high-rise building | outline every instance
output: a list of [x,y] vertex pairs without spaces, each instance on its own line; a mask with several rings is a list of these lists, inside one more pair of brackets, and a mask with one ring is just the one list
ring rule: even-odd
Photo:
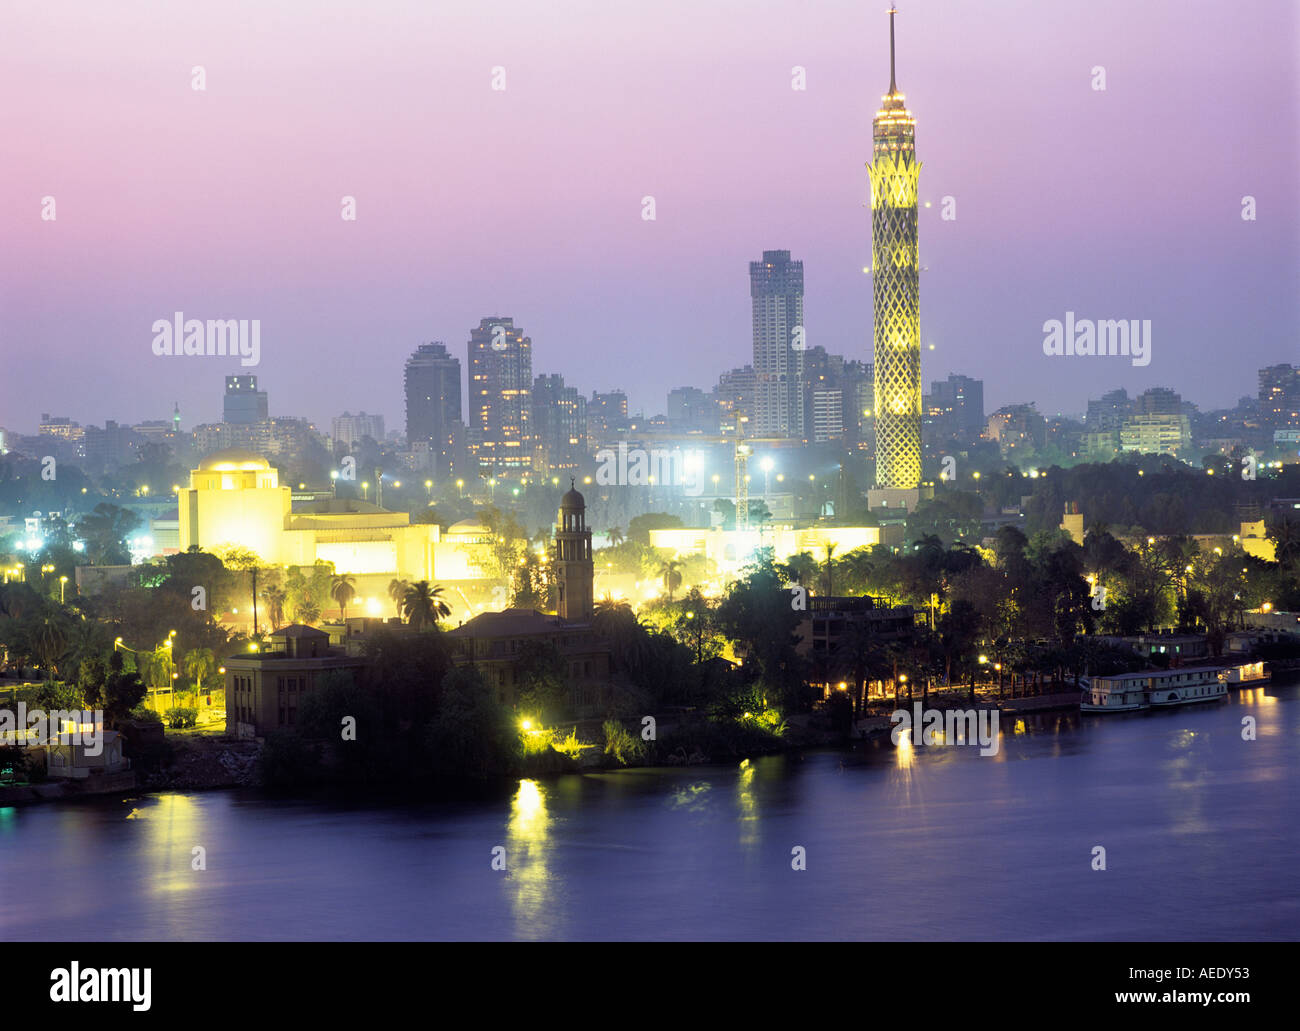
[[753,366],[747,365],[722,374],[713,392],[719,409],[721,432],[725,434],[735,433],[741,424],[745,423],[747,428],[752,425],[753,419],[756,378]]
[[225,377],[225,393],[223,401],[223,422],[238,425],[247,425],[266,420],[269,414],[267,393],[257,389],[257,377],[253,375],[231,375]]
[[1300,428],[1300,367],[1283,363],[1259,370],[1259,407],[1262,419],[1267,427],[1274,430]]
[[938,407],[951,419],[952,435],[964,445],[979,439],[985,428],[985,418],[983,396],[983,381],[962,375],[950,374],[946,381],[932,381],[930,396],[932,404]]
[[921,485],[921,403],[919,301],[918,223],[917,200],[920,165],[915,156],[915,122],[895,81],[894,10],[890,10],[890,87],[873,122],[873,161],[867,166],[871,184],[875,395],[877,486],[884,489],[914,490]]
[[1135,414],[1156,415],[1175,415],[1183,414],[1183,403],[1180,395],[1170,388],[1156,387],[1145,391],[1134,399],[1133,410]]
[[670,429],[678,433],[701,433],[716,434],[719,428],[718,407],[711,395],[696,387],[684,386],[670,390],[667,399],[667,416]]
[[1003,458],[1032,457],[1044,447],[1046,440],[1046,420],[1037,411],[1034,402],[1005,405],[987,418],[986,433],[989,439],[997,443]]
[[1091,433],[1109,433],[1116,432],[1133,410],[1133,402],[1128,396],[1125,388],[1119,388],[1102,395],[1100,399],[1089,400],[1085,422],[1085,429]]
[[533,385],[531,427],[536,457],[535,470],[543,474],[577,469],[586,447],[587,429],[587,399],[574,387],[565,385],[562,374],[544,374],[536,377]]
[[404,382],[407,447],[414,450],[428,449],[432,475],[440,482],[450,477],[455,470],[457,447],[463,436],[461,372],[459,359],[451,356],[443,342],[420,344],[405,363]]
[[354,415],[346,411],[340,416],[332,418],[332,438],[335,444],[341,444],[349,449],[368,436],[377,443],[383,443],[385,436],[384,420],[382,415],[373,415],[362,412]]
[[801,437],[804,432],[804,395],[803,390],[804,358],[803,261],[792,261],[788,250],[763,251],[762,261],[751,262],[749,267],[752,311],[753,364],[755,387],[751,433],[763,437]]
[[530,338],[514,325],[512,317],[493,317],[483,318],[472,332],[468,347],[469,410],[468,450],[481,471],[490,474],[527,471],[532,466],[531,393],[533,382]]
[[811,391],[810,400],[811,427],[808,439],[817,443],[821,443],[842,438],[844,431],[842,391],[837,388],[829,388],[817,387]]
[[589,446],[593,451],[628,429],[628,407],[626,394],[618,390],[602,393],[594,391],[587,407],[587,425],[589,440]]

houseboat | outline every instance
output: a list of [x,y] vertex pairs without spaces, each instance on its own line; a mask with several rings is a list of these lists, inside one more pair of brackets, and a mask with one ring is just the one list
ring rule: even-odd
[[1109,713],[1162,708],[1220,700],[1226,696],[1228,669],[1222,666],[1199,666],[1080,678],[1081,698],[1080,711],[1088,713]]
[[1245,687],[1253,687],[1270,682],[1272,678],[1270,672],[1266,670],[1264,661],[1259,660],[1250,662],[1231,662],[1225,666],[1228,688],[1233,690]]

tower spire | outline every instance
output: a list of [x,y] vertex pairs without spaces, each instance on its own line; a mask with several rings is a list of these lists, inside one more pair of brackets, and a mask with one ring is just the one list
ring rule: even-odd
[[894,16],[896,12],[896,8],[891,5],[889,12],[890,22],[890,57],[891,79],[889,93],[893,94],[897,92],[895,70],[895,45]]

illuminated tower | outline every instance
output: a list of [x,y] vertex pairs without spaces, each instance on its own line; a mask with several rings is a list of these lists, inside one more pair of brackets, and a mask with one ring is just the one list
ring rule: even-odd
[[918,219],[917,204],[920,163],[915,158],[914,135],[915,121],[896,85],[894,59],[894,9],[890,10],[891,87],[873,121],[873,159],[867,166],[871,184],[874,372],[877,484],[881,488],[915,490],[921,483],[921,398],[919,308]]
[[585,501],[582,494],[576,491],[571,478],[571,490],[563,496],[557,519],[553,556],[557,591],[557,614],[561,619],[571,622],[587,622],[592,619],[594,608],[594,566],[592,554],[592,531],[585,525]]

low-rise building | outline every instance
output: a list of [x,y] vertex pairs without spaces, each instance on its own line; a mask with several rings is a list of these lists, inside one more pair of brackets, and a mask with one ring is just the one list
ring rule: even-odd
[[299,705],[304,697],[317,688],[325,675],[340,671],[355,672],[362,668],[364,660],[329,646],[329,633],[304,625],[290,625],[269,635],[270,645],[262,651],[225,659],[227,726],[237,737],[250,738],[261,737],[272,731],[295,726]]
[[501,704],[513,708],[517,702],[517,691],[522,681],[523,661],[529,653],[529,641],[553,647],[563,663],[571,706],[580,715],[598,711],[609,701],[611,649],[589,622],[575,623],[532,609],[507,609],[500,612],[485,612],[446,633],[453,643],[453,659],[459,665],[472,665],[479,669]]

